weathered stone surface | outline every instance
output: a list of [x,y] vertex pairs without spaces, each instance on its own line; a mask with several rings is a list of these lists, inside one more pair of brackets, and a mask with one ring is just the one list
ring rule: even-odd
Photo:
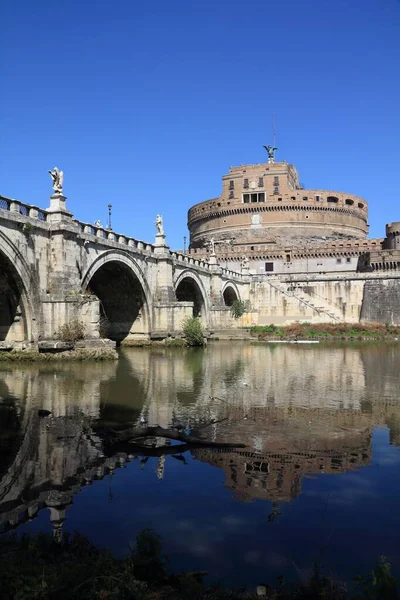
[[60,341],[40,341],[38,344],[38,348],[40,352],[51,352],[53,353],[58,352],[62,352],[74,349],[74,344]]
[[8,342],[0,341],[0,351],[9,351],[13,350],[14,346],[14,344]]
[[87,349],[94,349],[101,348],[116,349],[116,342],[112,340],[103,338],[101,339],[94,339],[80,340],[75,343],[75,348],[78,349],[86,348]]

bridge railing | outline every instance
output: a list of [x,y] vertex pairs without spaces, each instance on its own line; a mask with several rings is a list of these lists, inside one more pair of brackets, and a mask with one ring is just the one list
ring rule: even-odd
[[223,275],[230,278],[236,278],[243,279],[243,274],[226,268],[222,268],[222,275]]
[[47,221],[47,211],[40,208],[36,206],[23,203],[20,201],[0,196],[0,209],[20,214],[25,216],[43,221]]
[[171,251],[170,254],[172,259],[191,265],[207,269],[211,268],[207,260],[199,259],[193,257],[185,253],[177,251]]
[[104,227],[83,222],[76,220],[74,222],[78,227],[82,233],[91,235],[98,238],[119,243],[127,246],[130,248],[135,248],[139,250],[144,250],[150,252],[154,252],[154,245],[134,238],[117,233],[114,231]]

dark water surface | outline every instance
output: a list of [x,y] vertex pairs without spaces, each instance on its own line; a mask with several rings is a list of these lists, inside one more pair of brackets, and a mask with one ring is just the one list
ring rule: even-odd
[[[97,545],[110,547],[117,555],[124,555],[140,530],[148,526],[161,534],[172,570],[208,570],[211,577],[229,585],[255,585],[283,574],[295,581],[310,574],[314,558],[321,554],[333,575],[344,580],[371,569],[380,555],[389,557],[395,574],[400,577],[400,345],[270,345],[218,342],[203,350],[165,349],[133,349],[122,351],[118,363],[0,366],[0,533],[16,527],[22,532],[53,531],[58,538],[61,531],[80,531]],[[144,454],[107,451],[104,435],[104,426],[118,427],[130,421],[138,423],[141,415],[152,425],[168,426],[178,422],[192,427],[213,419],[227,419],[201,431],[212,440],[247,443],[246,450],[220,451],[205,449],[186,452],[182,461],[170,455],[145,459]],[[37,408],[51,409],[52,417],[43,420],[37,417]]]

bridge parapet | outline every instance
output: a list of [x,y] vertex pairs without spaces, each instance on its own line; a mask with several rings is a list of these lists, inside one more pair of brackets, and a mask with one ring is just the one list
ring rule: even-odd
[[20,201],[14,199],[10,199],[0,195],[0,209],[5,210],[42,221],[47,221],[47,211],[40,208],[34,205],[27,204]]
[[110,229],[101,226],[83,222],[74,219],[74,221],[81,233],[95,237],[98,244],[99,240],[106,240],[110,241],[139,250],[144,250],[148,252],[154,253],[156,249],[154,245],[116,232]]
[[207,260],[194,258],[184,253],[177,251],[170,251],[170,255],[172,259],[177,261],[182,262],[190,266],[193,266],[197,268],[202,268],[210,270],[210,266]]

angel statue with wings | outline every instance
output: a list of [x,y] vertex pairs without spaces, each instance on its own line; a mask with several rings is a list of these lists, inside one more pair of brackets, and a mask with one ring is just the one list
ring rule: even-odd
[[48,171],[52,179],[54,191],[59,194],[62,194],[63,189],[63,179],[64,175],[62,170],[61,172],[56,166],[52,171],[50,170]]
[[274,163],[275,161],[275,152],[278,148],[269,145],[267,146],[263,146],[267,152],[268,154],[268,163]]

